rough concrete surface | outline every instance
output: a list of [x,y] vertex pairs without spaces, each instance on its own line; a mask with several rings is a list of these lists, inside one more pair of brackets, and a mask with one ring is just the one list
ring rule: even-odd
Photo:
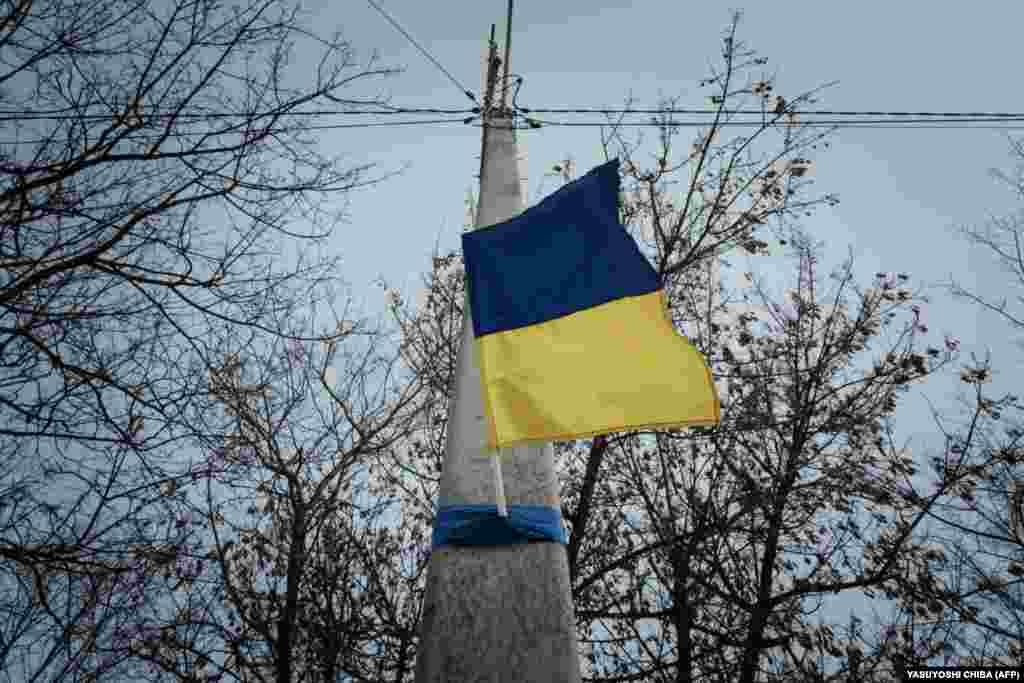
[[532,543],[527,545],[474,548],[445,548],[437,550],[431,558],[422,624],[417,677],[418,683],[518,683],[523,682],[578,683],[580,676],[574,621],[564,546],[552,543]]
[[[504,546],[442,547],[433,551],[428,571],[416,677],[417,683],[579,683],[580,674],[574,617],[565,547],[556,543],[544,542]],[[439,497],[440,505],[495,504],[495,489],[490,454],[485,447],[483,406],[470,319],[467,312],[457,359],[455,397],[450,408],[446,451]],[[491,225],[519,214],[523,208],[514,131],[494,120],[485,143],[477,227]],[[504,448],[500,455],[507,504],[545,505],[560,509],[552,446],[547,444]]]

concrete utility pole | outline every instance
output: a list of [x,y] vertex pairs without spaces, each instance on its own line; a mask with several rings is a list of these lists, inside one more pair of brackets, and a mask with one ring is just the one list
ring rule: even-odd
[[[429,565],[416,673],[416,683],[579,683],[580,673],[573,607],[565,546],[555,542],[532,542],[512,545],[444,545],[433,549]],[[512,516],[519,505],[541,506],[561,510],[551,445],[514,447],[495,454],[486,448],[484,411],[469,308],[467,304],[457,361],[454,397],[450,407],[445,458],[438,507],[462,505],[488,505],[500,510],[500,488],[503,480],[505,499]],[[495,90],[499,72],[492,27],[486,96],[483,109],[483,133],[479,200],[475,224],[479,228],[506,220],[522,212],[524,207],[517,164],[517,143],[511,115]],[[503,69],[508,74],[508,44]]]

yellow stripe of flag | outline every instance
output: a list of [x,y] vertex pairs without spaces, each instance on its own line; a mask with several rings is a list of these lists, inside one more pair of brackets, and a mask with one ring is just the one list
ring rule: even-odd
[[485,336],[477,341],[491,447],[502,447],[521,442],[562,440],[630,429],[717,425],[719,418],[719,406],[710,371],[700,354],[687,339],[677,334],[665,315],[662,291],[621,299],[548,322]]

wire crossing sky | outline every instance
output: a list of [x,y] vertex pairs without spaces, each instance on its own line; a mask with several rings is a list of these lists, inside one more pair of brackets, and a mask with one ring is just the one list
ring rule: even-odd
[[471,101],[478,102],[475,94],[463,85],[434,57],[424,48],[386,11],[377,3],[372,0],[368,0],[369,4],[375,9],[399,32],[429,61],[439,69],[455,87],[462,91]]
[[[537,108],[517,107],[511,111],[519,127],[536,129],[545,126],[588,128],[617,126],[625,128],[670,126],[674,127],[706,129],[713,125],[724,128],[800,125],[810,127],[873,129],[921,129],[994,130],[1013,131],[1024,130],[1024,112],[909,112],[809,110],[791,109],[781,114],[758,110],[721,110],[724,116],[761,116],[757,118],[714,120],[717,110],[662,108],[626,109],[594,108]],[[287,117],[328,119],[332,117],[405,116],[448,114],[452,117],[334,123],[302,123],[302,130],[329,130],[450,125],[481,125],[479,107],[465,109],[417,107],[396,107],[386,110],[319,110],[290,112]],[[108,121],[112,113],[20,112],[0,110],[0,122],[45,121]],[[186,122],[238,119],[237,115],[212,112],[175,112],[176,119]],[[569,115],[617,115],[618,120],[562,120],[537,117],[538,113]],[[208,136],[210,131],[202,130],[193,132],[175,131],[168,134],[168,138],[181,139]],[[0,144],[27,145],[49,142],[47,138],[0,140]],[[236,125],[228,127],[218,133],[244,132],[253,122],[240,120]],[[630,116],[664,116],[678,114],[697,118],[630,120]],[[170,112],[142,110],[143,120],[167,116]],[[273,126],[266,129],[271,134],[297,130],[301,126]],[[125,136],[123,140],[146,139],[145,131]]]
[[[792,109],[783,113],[798,114],[802,117],[815,116],[827,116],[853,119],[858,123],[916,123],[920,121],[937,122],[985,122],[1000,121],[1015,122],[1024,121],[1024,112],[969,112],[841,111]],[[480,108],[395,107],[384,109],[378,107],[370,110],[332,109],[288,112],[287,117],[373,116],[443,114],[458,115],[477,115],[481,113]],[[517,107],[512,112],[519,114],[567,114],[652,115],[676,114],[713,117],[720,112],[715,109],[645,108],[626,109],[584,107],[572,108],[551,108]],[[65,109],[48,112],[0,110],[0,121],[50,120],[55,121],[108,121],[113,111],[93,114]],[[237,114],[217,112],[174,112],[148,109],[142,107],[139,112],[146,117],[163,117],[173,114],[177,120],[198,121],[238,118]],[[734,109],[723,108],[721,115],[759,116],[774,115],[770,110]],[[707,126],[713,122],[709,119],[687,122]],[[445,122],[464,122],[464,119],[444,119]],[[856,120],[862,117],[874,117],[874,120]],[[742,125],[760,124],[758,121],[751,121]]]

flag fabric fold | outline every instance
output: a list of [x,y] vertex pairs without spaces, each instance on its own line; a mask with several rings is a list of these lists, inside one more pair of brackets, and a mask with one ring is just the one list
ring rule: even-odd
[[487,446],[498,449],[519,443],[572,439],[616,431],[714,425],[719,421],[719,401],[709,368],[698,350],[675,330],[668,315],[660,278],[618,219],[619,161],[612,160],[565,186],[521,214],[505,222],[464,234],[462,238],[469,299],[487,426]]

